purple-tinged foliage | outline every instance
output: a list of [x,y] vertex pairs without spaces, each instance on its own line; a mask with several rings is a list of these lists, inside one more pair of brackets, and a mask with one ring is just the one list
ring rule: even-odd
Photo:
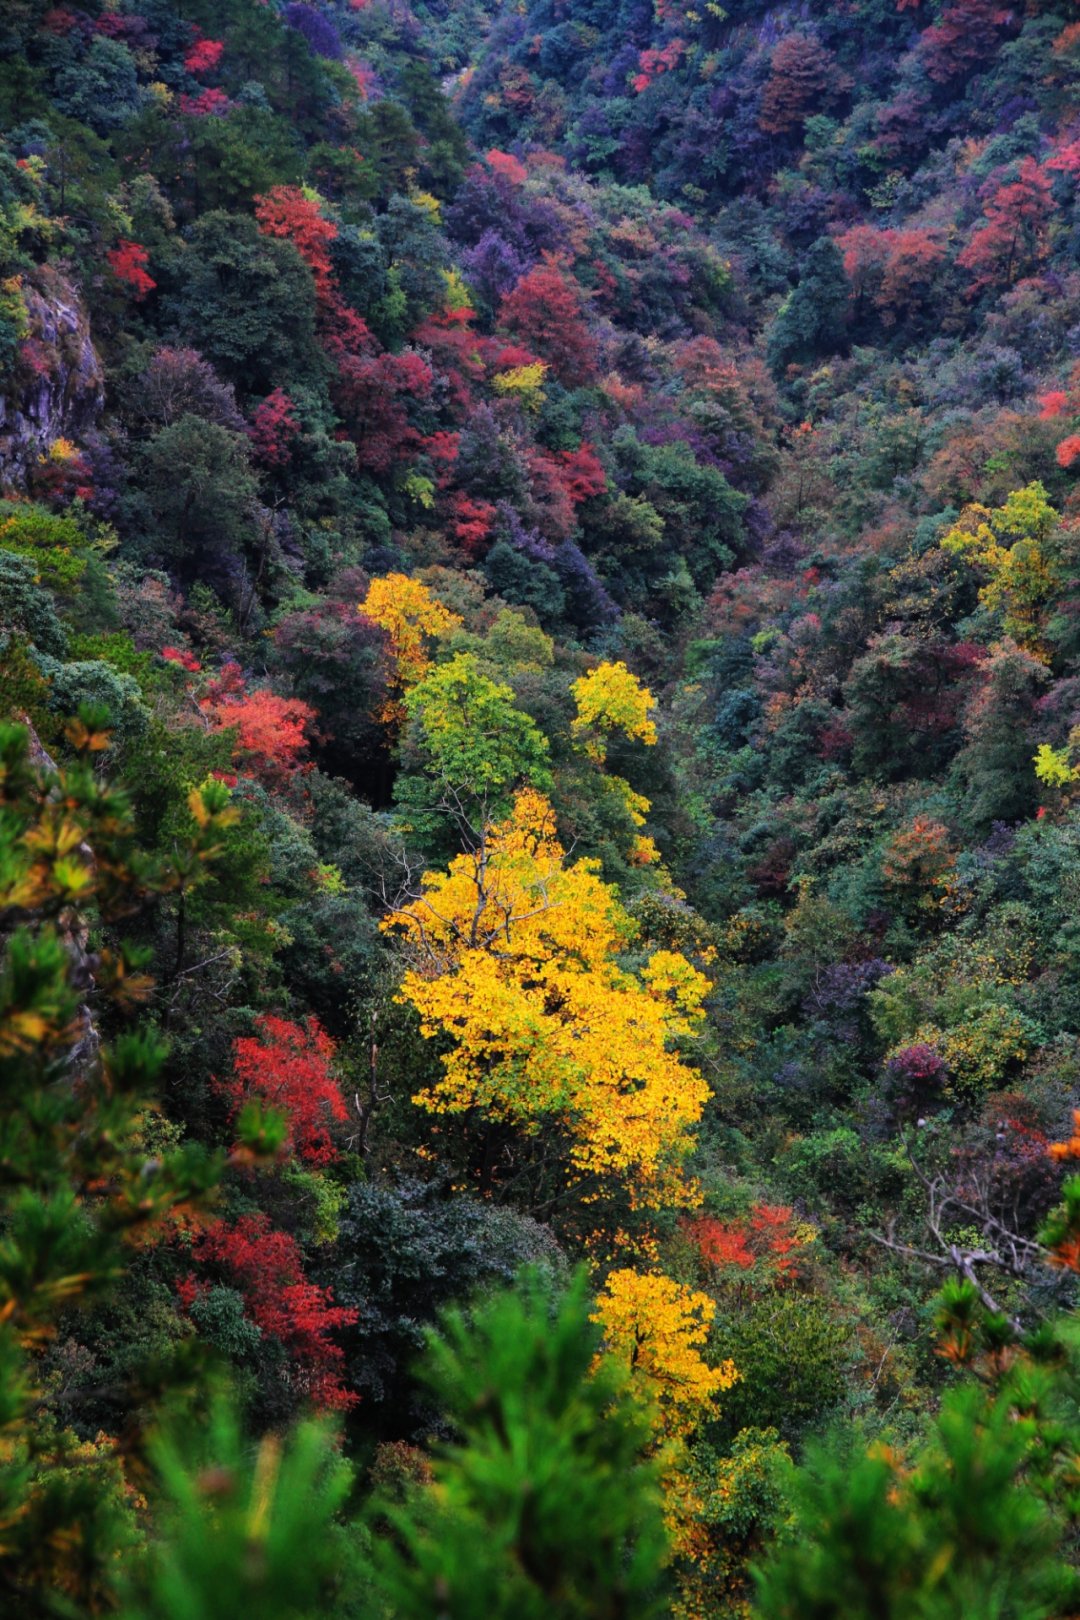
[[470,284],[491,308],[496,308],[501,298],[514,287],[535,261],[534,257],[521,254],[495,227],[488,227],[475,245],[462,254],[462,267]]
[[302,35],[313,53],[329,60],[339,60],[344,52],[340,34],[335,24],[326,14],[301,0],[291,0],[284,13],[286,24]]

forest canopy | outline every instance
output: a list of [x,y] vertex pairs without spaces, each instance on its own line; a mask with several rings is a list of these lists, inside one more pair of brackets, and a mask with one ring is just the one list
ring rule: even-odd
[[0,17],[0,1606],[16,1620],[501,1620],[1068,1620],[1080,1607],[1075,1460],[1080,1442],[1080,943],[1080,26],[1066,0],[808,0],[804,6],[645,0],[10,0]]

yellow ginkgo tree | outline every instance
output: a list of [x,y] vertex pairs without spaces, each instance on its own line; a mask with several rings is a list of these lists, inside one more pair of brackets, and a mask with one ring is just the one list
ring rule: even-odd
[[[657,705],[652,693],[624,663],[604,661],[574,682],[570,688],[577,710],[570,729],[595,767],[605,766],[610,737],[616,732],[650,747],[656,745],[658,734],[652,715]],[[620,775],[607,774],[601,779],[634,829],[643,828],[652,802]],[[637,833],[629,856],[634,865],[650,865],[660,858],[652,838]]]
[[667,1522],[675,1550],[694,1560],[703,1552],[695,1530],[700,1504],[687,1467],[687,1441],[700,1424],[715,1415],[716,1397],[733,1386],[740,1374],[730,1358],[711,1366],[702,1355],[716,1308],[712,1298],[660,1273],[623,1268],[611,1271],[598,1298],[593,1318],[603,1329],[603,1355],[621,1361],[629,1373],[629,1394],[648,1409],[661,1470]]
[[429,646],[432,641],[462,627],[462,619],[437,599],[422,581],[400,573],[392,573],[372,580],[364,600],[359,605],[359,612],[388,633],[393,661],[393,684],[396,693],[387,702],[381,718],[388,723],[400,721],[405,714],[400,696],[423,678],[430,668]]
[[[428,872],[416,892],[403,896],[383,925],[404,935],[410,962],[399,996],[418,1011],[424,1036],[440,1039],[442,1076],[418,1092],[413,1101],[431,1114],[466,1116],[510,1128],[520,1144],[549,1130],[566,1154],[559,1170],[562,1186],[580,1200],[619,1190],[639,1210],[693,1201],[684,1168],[708,1092],[704,1079],[680,1056],[675,1043],[698,1030],[709,982],[678,952],[659,950],[633,972],[619,958],[634,937],[635,926],[592,860],[569,862],[556,834],[554,812],[545,796],[530,787],[517,793],[509,817],[490,827],[443,872]],[[480,1178],[491,1185],[491,1167]]]
[[606,758],[608,736],[614,731],[618,731],[651,747],[657,743],[657,730],[652,714],[656,707],[655,698],[623,662],[602,662],[572,684],[571,691],[578,711],[571,727],[574,733],[584,738],[587,752],[599,763]]

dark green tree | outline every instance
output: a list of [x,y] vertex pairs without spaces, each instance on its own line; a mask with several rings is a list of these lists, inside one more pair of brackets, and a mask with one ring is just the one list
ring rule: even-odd
[[665,1537],[655,1471],[641,1458],[648,1439],[647,1415],[627,1399],[612,1357],[594,1366],[600,1333],[591,1323],[588,1281],[581,1273],[560,1299],[536,1275],[479,1308],[471,1318],[459,1309],[446,1314],[441,1335],[431,1340],[424,1377],[458,1436],[433,1462],[433,1484],[411,1485],[402,1501],[376,1503],[371,1561],[374,1590],[396,1620],[545,1620],[643,1620],[666,1612],[663,1575]]

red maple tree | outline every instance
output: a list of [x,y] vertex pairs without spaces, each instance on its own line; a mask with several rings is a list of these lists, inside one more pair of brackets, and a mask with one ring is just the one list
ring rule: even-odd
[[136,242],[122,238],[107,254],[107,262],[117,278],[132,288],[137,299],[141,299],[156,287],[157,283],[147,272],[145,268],[149,257],[146,249]]
[[319,298],[324,300],[333,290],[334,284],[329,245],[338,235],[336,224],[322,217],[317,203],[305,195],[301,189],[295,186],[279,185],[255,199],[255,217],[263,234],[292,242],[311,271]]
[[224,50],[224,42],[207,38],[197,37],[193,42],[184,58],[184,68],[195,77],[214,70],[218,65]]
[[919,54],[928,77],[936,83],[945,84],[954,78],[968,73],[992,55],[996,48],[1002,29],[1013,21],[1013,12],[992,0],[956,0],[944,10],[938,22],[924,31],[919,42]]
[[770,75],[763,89],[758,120],[759,126],[764,132],[783,135],[800,129],[810,114],[821,109],[823,104],[850,89],[850,79],[838,69],[834,55],[811,35],[793,33],[785,36],[774,49],[770,62]]
[[759,1202],[752,1205],[748,1219],[723,1221],[715,1217],[703,1216],[687,1223],[685,1228],[704,1259],[719,1269],[733,1267],[745,1273],[757,1269],[762,1282],[783,1283],[793,1276],[797,1268],[797,1254],[801,1244],[794,1231],[793,1210],[788,1206],[771,1205]]
[[[270,786],[281,786],[296,768],[307,745],[307,730],[315,718],[315,711],[307,704],[297,699],[285,698],[265,689],[248,692],[244,691],[241,677],[240,688],[230,693],[212,689],[201,703],[217,730],[235,729],[237,734],[233,758]],[[232,669],[239,673],[237,666],[226,666],[222,672],[223,679],[228,680]]]
[[300,432],[300,426],[294,414],[293,401],[279,386],[258,405],[253,412],[249,433],[257,459],[266,467],[280,467],[288,465],[292,456],[292,442]]
[[[291,1382],[315,1405],[326,1410],[344,1410],[358,1398],[341,1383],[344,1354],[329,1336],[334,1330],[357,1321],[357,1310],[333,1305],[332,1290],[318,1287],[307,1279],[299,1246],[292,1236],[273,1229],[266,1213],[238,1217],[235,1223],[217,1222],[196,1243],[192,1251],[195,1261],[216,1266],[243,1297],[246,1313],[264,1335],[279,1341],[289,1358]],[[179,1284],[180,1301],[188,1310],[206,1287],[191,1275]]]
[[973,273],[968,295],[973,296],[989,287],[1010,286],[1022,275],[1028,273],[1047,251],[1047,228],[1052,206],[1050,179],[1034,158],[1028,157],[1021,162],[1016,179],[997,186],[984,205],[985,223],[980,226],[957,259],[958,266]]
[[514,185],[522,185],[527,180],[527,171],[523,163],[511,154],[493,148],[486,153],[486,160],[491,170],[497,175]]
[[256,1035],[238,1038],[233,1045],[234,1073],[216,1086],[232,1103],[234,1118],[247,1100],[257,1099],[286,1113],[289,1144],[305,1162],[319,1167],[332,1163],[341,1155],[331,1136],[331,1126],[345,1122],[348,1116],[340,1088],[332,1072],[335,1044],[312,1015],[300,1024],[268,1013],[255,1019]]
[[537,355],[549,363],[557,378],[568,387],[582,386],[594,381],[597,371],[597,349],[595,341],[585,322],[581,292],[563,273],[555,261],[548,259],[528,272],[501,301],[498,321],[517,336]]

